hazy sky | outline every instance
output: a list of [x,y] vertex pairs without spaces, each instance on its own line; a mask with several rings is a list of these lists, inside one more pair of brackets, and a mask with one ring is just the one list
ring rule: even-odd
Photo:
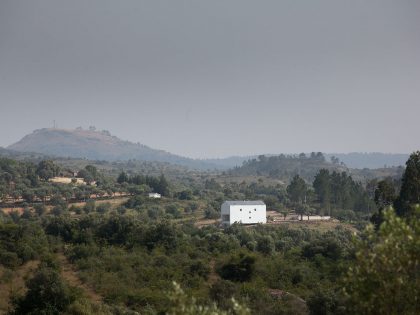
[[63,128],[94,125],[125,139],[193,157],[211,157],[248,154],[312,151],[337,152],[363,151],[410,152],[420,147],[420,1],[388,0],[315,1],[213,0],[168,1],[44,0],[0,0],[0,146],[7,146],[35,129],[52,126],[54,120]]

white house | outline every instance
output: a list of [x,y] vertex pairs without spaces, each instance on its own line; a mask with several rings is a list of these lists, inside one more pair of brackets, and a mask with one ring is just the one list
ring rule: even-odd
[[157,193],[150,193],[148,194],[149,198],[161,198],[161,194]]
[[243,224],[249,224],[266,223],[266,204],[262,201],[225,201],[221,207],[221,218],[222,224],[226,225],[230,225],[236,222]]

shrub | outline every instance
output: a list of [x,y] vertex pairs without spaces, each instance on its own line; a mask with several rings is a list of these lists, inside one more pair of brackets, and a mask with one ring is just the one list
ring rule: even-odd
[[85,213],[89,213],[94,212],[96,208],[96,204],[94,200],[88,200],[85,205],[83,209]]
[[218,270],[219,275],[224,279],[227,280],[242,282],[250,280],[254,272],[255,268],[255,257],[250,255],[241,253],[237,256],[233,256],[228,263],[221,266]]
[[107,212],[112,208],[111,203],[107,202],[106,203],[102,203],[100,204],[96,207],[96,211],[103,214]]

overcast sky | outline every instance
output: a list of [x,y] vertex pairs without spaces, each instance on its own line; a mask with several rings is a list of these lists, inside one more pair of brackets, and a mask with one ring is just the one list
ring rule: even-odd
[[147,1],[65,0],[0,0],[0,146],[7,146],[35,129],[52,126],[54,120],[63,128],[94,125],[124,139],[192,157],[218,157],[247,154],[320,151],[329,152],[374,151],[407,153],[420,148],[420,1],[355,0],[349,1],[211,0],[205,1],[151,0]]

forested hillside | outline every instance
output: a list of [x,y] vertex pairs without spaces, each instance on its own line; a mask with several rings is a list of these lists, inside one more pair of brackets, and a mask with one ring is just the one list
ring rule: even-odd
[[341,171],[346,171],[348,170],[346,166],[337,160],[334,160],[335,163],[329,163],[321,152],[316,153],[312,152],[309,156],[303,153],[299,155],[286,155],[270,156],[268,157],[261,155],[257,158],[245,161],[241,167],[237,167],[230,171],[230,174],[235,175],[247,176],[250,175],[261,175],[284,180],[289,181],[293,176],[298,175],[308,181],[312,181],[316,173],[321,169],[325,169]]
[[284,182],[289,182],[297,174],[309,182],[313,181],[316,174],[322,169],[326,169],[330,171],[335,171],[339,173],[346,172],[352,175],[356,181],[366,182],[375,178],[384,178],[388,177],[397,178],[401,177],[403,170],[403,166],[396,167],[373,169],[358,169],[350,168],[336,157],[332,155],[328,161],[322,152],[313,152],[308,155],[302,153],[298,155],[282,155],[269,156],[261,155],[256,158],[249,159],[243,162],[242,166],[233,168],[227,174],[235,176],[266,176],[274,179],[278,179]]
[[[325,169],[318,170],[311,183],[296,174],[287,185],[273,184],[267,177],[248,183],[227,182],[220,184],[216,175],[192,176],[183,181],[169,180],[163,174],[156,176],[122,171],[105,173],[91,165],[78,169],[76,175],[84,179],[85,184],[69,183],[53,183],[48,180],[57,175],[72,178],[72,171],[49,160],[34,163],[0,158],[0,191],[2,196],[0,224],[0,312],[10,314],[215,314],[225,315],[232,314],[378,314],[416,314],[419,308],[417,299],[419,287],[418,251],[420,203],[420,151],[411,155],[401,179],[374,179],[365,186],[356,181],[348,173]],[[247,226],[236,225],[223,229],[217,223],[221,202],[234,199],[264,200],[270,212],[267,225]],[[333,220],[325,222],[305,222],[295,218],[314,214],[331,215]],[[150,191],[161,192],[162,198],[153,200],[146,194]],[[277,212],[282,218],[276,222],[272,217]],[[389,297],[388,290],[396,290],[397,294]],[[122,199],[117,193],[125,193]]]

